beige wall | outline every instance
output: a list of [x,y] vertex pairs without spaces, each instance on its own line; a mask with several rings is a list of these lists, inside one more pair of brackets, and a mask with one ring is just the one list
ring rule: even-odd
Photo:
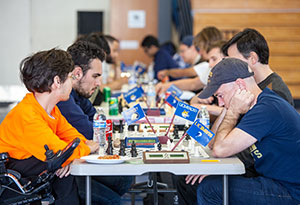
[[270,65],[272,69],[280,75],[287,84],[294,98],[300,98],[300,0],[270,0],[266,1],[256,0],[242,0],[238,1],[234,0],[225,0],[221,1],[217,0],[192,0],[192,6],[194,14],[194,34],[198,33],[203,28],[207,26],[216,26],[229,38],[234,34],[247,27],[254,28],[256,29],[264,35],[268,43],[270,50]]

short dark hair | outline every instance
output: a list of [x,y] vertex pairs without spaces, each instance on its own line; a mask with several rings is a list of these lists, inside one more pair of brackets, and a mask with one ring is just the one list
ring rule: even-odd
[[107,40],[106,40],[104,35],[100,32],[92,32],[94,33],[90,33],[85,39],[87,41],[95,44],[99,47],[105,52],[106,56],[109,56],[110,54],[110,48],[108,43]]
[[228,49],[231,45],[236,44],[237,44],[237,48],[240,53],[247,59],[250,55],[250,52],[255,52],[258,56],[259,60],[258,61],[263,64],[268,64],[269,60],[269,48],[267,43],[264,37],[258,31],[254,29],[247,28],[242,31],[238,33],[234,36],[223,46],[222,50],[225,55],[228,55]]
[[149,47],[153,46],[159,47],[159,42],[157,38],[152,35],[147,35],[143,40],[141,44],[142,47],[151,48]]
[[71,55],[65,51],[53,48],[53,49],[39,52],[28,57],[23,60],[20,65],[20,77],[22,81],[28,90],[28,91],[41,93],[46,92],[51,92],[51,86],[53,83],[54,77],[57,75],[62,83],[67,79],[68,75],[74,68],[74,64],[72,60]]
[[103,61],[105,59],[105,55],[103,50],[96,45],[92,43],[85,41],[77,41],[69,47],[68,47],[67,51],[72,57],[73,63],[74,61],[75,66],[79,66],[82,68],[83,74],[84,76],[86,73],[88,69],[89,71],[90,67],[89,65],[92,60],[97,58],[101,61]]
[[115,41],[119,42],[119,40],[114,37],[110,35],[104,35],[104,39],[105,38],[107,42],[112,43]]

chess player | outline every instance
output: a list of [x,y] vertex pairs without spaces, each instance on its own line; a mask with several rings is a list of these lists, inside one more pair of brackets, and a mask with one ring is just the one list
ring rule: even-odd
[[[68,48],[67,52],[71,55],[75,65],[73,72],[75,78],[69,100],[62,102],[58,104],[59,109],[69,122],[82,134],[88,139],[93,139],[93,117],[96,111],[89,100],[89,98],[101,83],[102,65],[105,55],[101,48],[94,44],[84,41],[77,41]],[[92,177],[92,201],[98,204],[119,204],[121,196],[127,191],[131,184],[133,177]],[[79,193],[82,200],[85,196],[85,182],[84,178],[76,177],[79,189]]]

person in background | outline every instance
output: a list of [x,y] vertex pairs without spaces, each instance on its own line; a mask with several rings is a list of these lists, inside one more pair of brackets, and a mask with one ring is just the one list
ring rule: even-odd
[[[207,51],[207,55],[209,64],[209,66],[211,69],[225,57],[225,56],[222,51],[222,48],[226,41],[218,41],[213,43],[208,47]],[[199,93],[193,97],[190,102],[191,105],[195,107],[199,108],[203,105],[205,105],[211,116],[219,116],[223,108],[219,106],[214,102],[214,98],[213,96],[208,98],[209,99],[202,99],[198,98],[198,95],[201,93]]]
[[208,53],[207,49],[209,48],[212,43],[223,40],[223,36],[220,30],[217,28],[213,26],[209,26],[204,28],[194,37],[194,41],[193,42],[196,47],[199,51],[200,54],[203,59],[208,59],[207,53]]
[[[190,179],[186,177],[188,176],[176,176],[176,180],[179,202],[179,204],[183,205],[186,204],[186,205],[191,204],[195,204],[197,200],[197,189],[198,183],[187,183],[186,179]],[[218,41],[209,46],[207,50],[207,55],[209,63],[209,67],[212,68],[224,58],[224,55],[221,50],[222,46],[227,42],[223,41]],[[202,102],[198,95],[195,95],[190,102],[191,105],[200,109],[201,105],[205,105],[207,108],[211,117],[217,115],[215,116],[219,116],[223,109],[224,108],[214,104],[210,104],[213,102],[213,99],[208,101],[205,98]]]
[[[184,37],[180,44],[179,49],[179,53],[180,55],[183,59],[185,63],[191,65],[189,68],[182,69],[180,68],[167,69],[159,71],[158,74],[158,78],[159,80],[163,80],[166,76],[170,76],[174,78],[187,77],[192,77],[201,76],[203,72],[207,72],[205,71],[208,70],[208,64],[203,60],[197,50],[193,44],[193,36],[187,36],[185,37]],[[205,70],[205,65],[207,68]]]
[[52,186],[52,191],[55,198],[55,204],[79,204],[77,189],[74,177],[70,175],[70,162],[73,160],[97,151],[99,145],[95,142],[88,140],[73,127],[69,124],[56,105],[58,102],[68,100],[72,89],[74,64],[71,57],[67,52],[56,49],[52,49],[47,51],[42,51],[26,58],[22,62],[20,67],[21,79],[30,93],[26,94],[22,101],[15,106],[8,114],[0,126],[0,152],[8,152],[11,158],[7,163],[7,168],[17,171],[24,177],[37,176],[43,171],[47,169],[47,166],[44,145],[48,145],[49,149],[55,153],[59,150],[63,150],[68,144],[76,138],[81,140],[79,145],[74,151],[70,158],[64,163],[62,168],[57,171]]
[[[169,52],[164,49],[160,48],[159,43],[157,38],[151,35],[148,35],[142,40],[141,45],[144,50],[145,54],[152,58],[154,62],[154,68],[153,66],[154,72],[154,78],[158,80],[158,76],[157,75],[160,70],[167,69],[175,68],[179,67],[175,61],[173,59]],[[170,80],[175,80],[171,78],[170,78]]]
[[[88,139],[93,139],[93,117],[96,111],[88,98],[93,94],[97,87],[101,85],[102,62],[105,58],[105,55],[101,48],[94,44],[84,41],[78,41],[70,46],[67,51],[71,55],[75,65],[73,73],[75,77],[73,88],[69,100],[57,104],[62,113],[71,124],[82,134]],[[132,177],[92,177],[92,201],[98,204],[119,204],[122,196],[129,188],[133,179]],[[81,199],[83,200],[85,196],[85,181],[84,177],[76,177],[77,182]]]
[[268,87],[280,96],[286,100],[292,105],[294,106],[294,102],[291,93],[289,89],[280,76],[271,69],[269,65],[269,48],[267,42],[263,36],[259,32],[254,29],[247,28],[234,36],[225,44],[223,48],[223,52],[230,57],[237,58],[244,61],[248,63],[249,67],[253,70],[255,79],[258,85],[262,90],[267,87]]
[[[216,65],[213,69],[207,87],[200,93],[199,97],[203,99],[213,95],[217,96],[220,106],[225,106],[220,117],[222,119],[212,143],[212,155],[215,157],[228,157],[249,148],[254,159],[255,169],[260,175],[256,177],[247,178],[243,176],[228,176],[229,186],[229,204],[300,204],[300,158],[299,154],[300,146],[300,117],[298,112],[284,99],[268,88],[266,88],[262,91],[259,87],[253,73],[247,63],[239,59],[233,58],[226,58]],[[198,204],[222,204],[223,186],[222,176],[207,176],[193,175],[189,180],[194,182],[198,180],[197,197]]]
[[[156,92],[159,96],[163,95],[172,84],[176,85],[179,88],[183,90],[187,90],[196,92],[196,93],[200,91],[207,83],[208,76],[210,71],[210,69],[203,69],[202,72],[198,72],[196,73],[201,75],[193,78],[177,80],[172,82],[166,83],[160,83],[156,85]],[[208,60],[207,55],[207,48],[214,42],[222,40],[222,33],[217,28],[213,27],[206,27],[198,33],[194,39],[193,43],[199,52],[201,56],[201,59],[206,60]],[[196,70],[200,70],[202,69],[198,69]]]

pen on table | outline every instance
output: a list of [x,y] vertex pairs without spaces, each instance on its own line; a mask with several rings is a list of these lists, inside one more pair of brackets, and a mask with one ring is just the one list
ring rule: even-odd
[[220,162],[220,160],[216,159],[205,159],[201,160],[201,162]]

